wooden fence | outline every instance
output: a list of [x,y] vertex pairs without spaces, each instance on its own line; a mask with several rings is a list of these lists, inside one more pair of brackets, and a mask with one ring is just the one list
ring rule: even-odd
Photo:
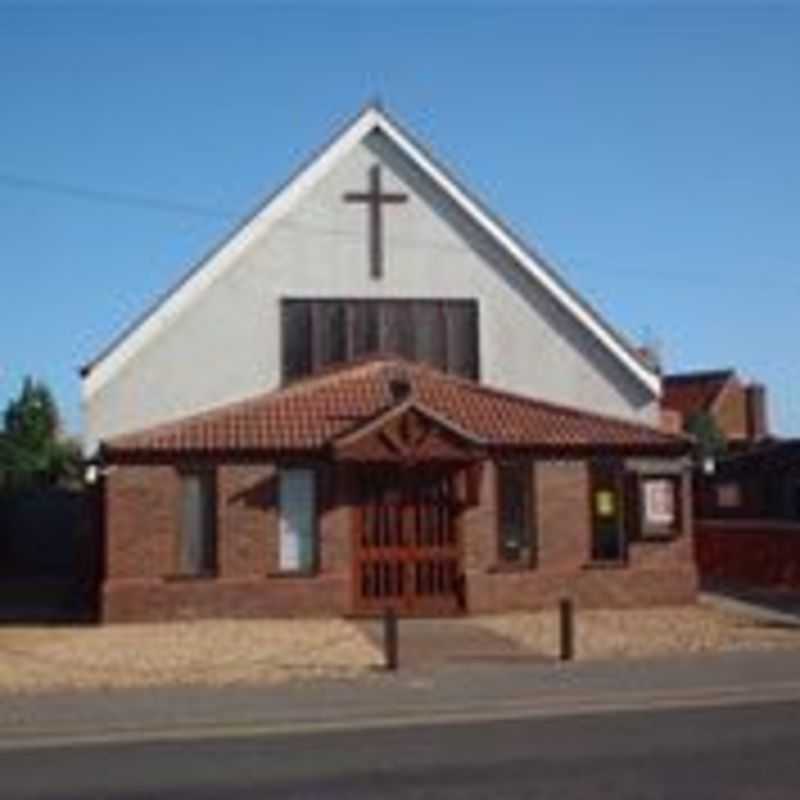
[[730,521],[724,520],[701,519],[695,521],[695,555],[701,579],[707,582],[715,581],[752,587],[800,589],[800,523],[790,523],[759,519]]
[[0,622],[41,620],[46,621],[90,620],[96,616],[97,588],[101,566],[102,550],[91,495],[80,491],[54,487],[0,493]]

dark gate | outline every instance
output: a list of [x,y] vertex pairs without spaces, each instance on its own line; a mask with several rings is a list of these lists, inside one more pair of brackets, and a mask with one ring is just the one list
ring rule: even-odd
[[453,476],[442,472],[428,472],[418,469],[371,470],[361,474],[361,500],[354,527],[354,612],[358,614],[378,614],[390,606],[400,615],[415,616],[454,615],[464,610],[462,569]]

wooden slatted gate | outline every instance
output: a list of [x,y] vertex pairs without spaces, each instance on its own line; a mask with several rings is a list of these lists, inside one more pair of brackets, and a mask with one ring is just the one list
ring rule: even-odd
[[447,474],[410,470],[370,470],[361,476],[361,503],[357,510],[354,532],[354,611],[358,614],[377,614],[392,606],[398,614],[410,616],[434,616],[459,614],[464,607],[461,550],[456,522],[453,478]]

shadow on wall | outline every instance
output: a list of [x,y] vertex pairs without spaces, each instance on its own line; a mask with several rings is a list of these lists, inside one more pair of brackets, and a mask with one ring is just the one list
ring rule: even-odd
[[228,505],[243,504],[248,508],[257,509],[266,511],[278,507],[279,477],[274,473],[269,476],[259,480],[247,487],[231,495],[227,500]]
[[[318,484],[317,512],[321,514],[331,510],[339,505],[352,502],[350,483],[347,479],[346,468],[337,470],[336,467],[317,465],[316,469]],[[226,501],[228,505],[242,504],[248,508],[266,511],[279,509],[280,476],[276,470],[268,476],[260,479],[228,497]],[[349,490],[347,495],[338,496],[337,490]]]
[[89,622],[96,619],[97,589],[102,558],[92,495],[83,491],[59,488],[47,488],[0,493],[0,622]]

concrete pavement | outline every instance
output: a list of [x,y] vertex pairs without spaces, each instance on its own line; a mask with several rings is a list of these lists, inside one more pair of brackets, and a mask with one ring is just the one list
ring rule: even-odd
[[793,628],[800,628],[800,591],[778,591],[765,589],[718,586],[712,591],[702,592],[699,597],[699,603],[730,613],[747,617],[755,621]]

